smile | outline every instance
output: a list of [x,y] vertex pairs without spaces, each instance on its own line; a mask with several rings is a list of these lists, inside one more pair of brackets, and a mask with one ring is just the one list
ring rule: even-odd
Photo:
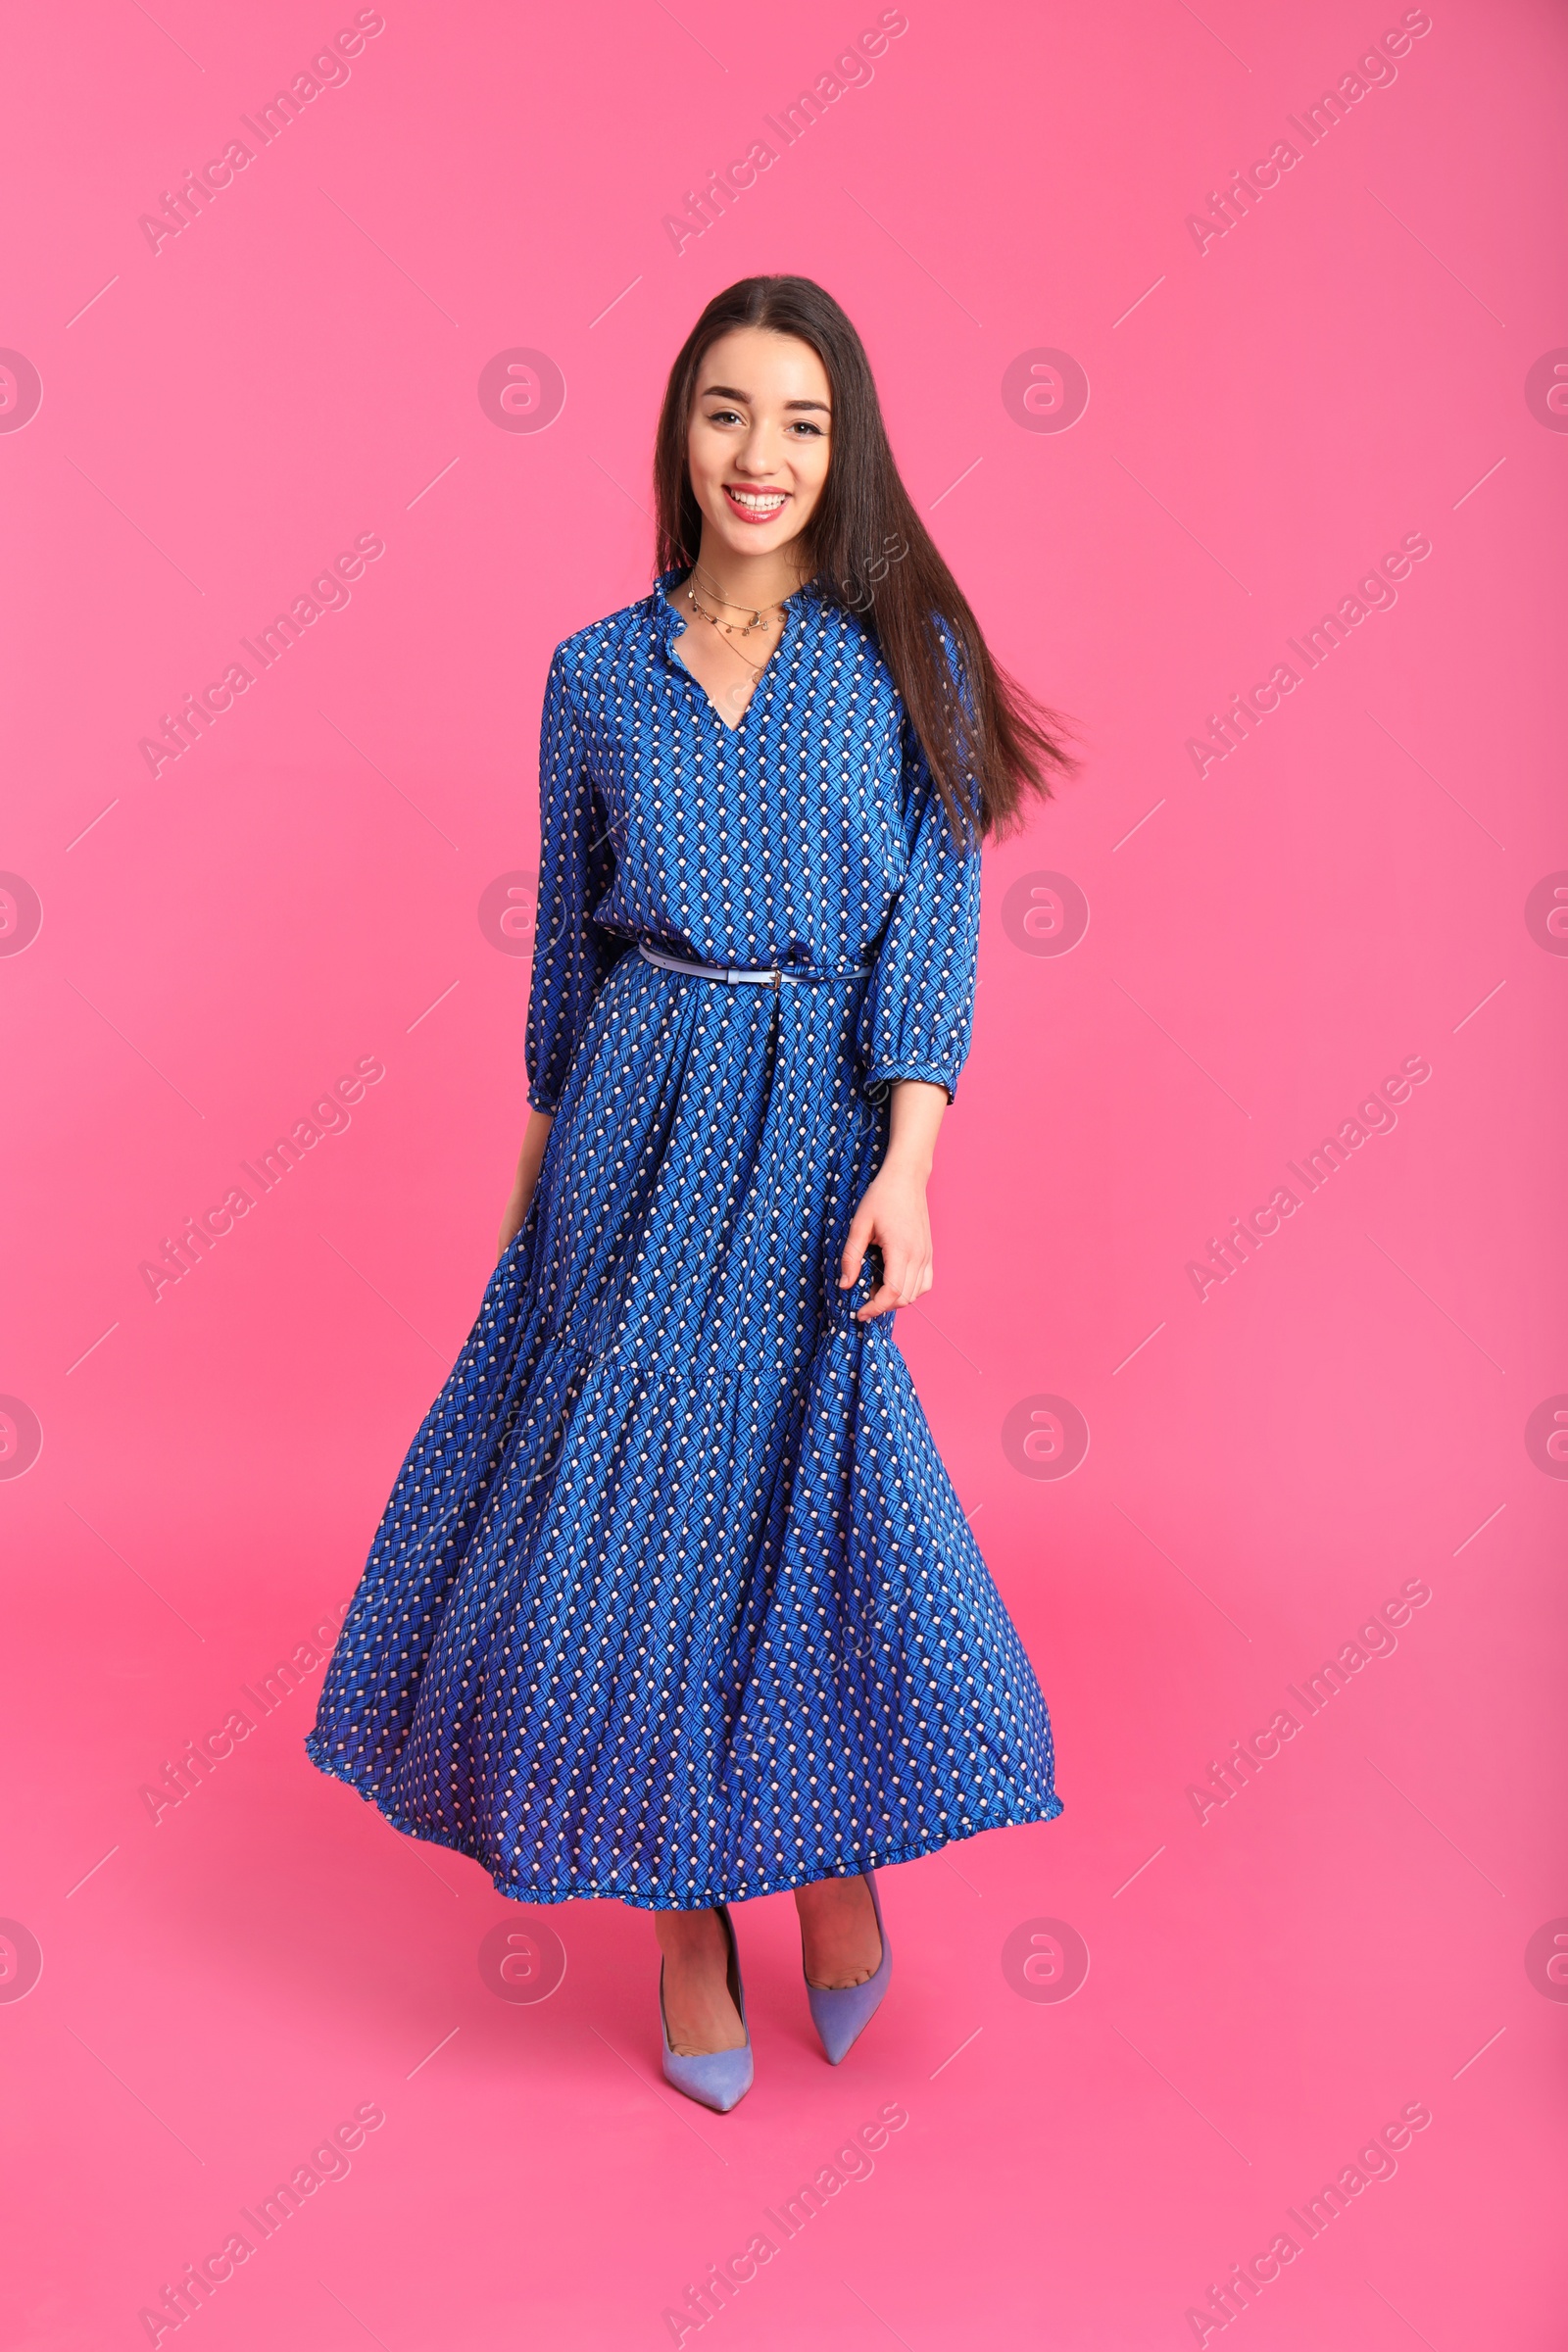
[[781,490],[749,490],[725,483],[724,494],[734,513],[741,518],[752,523],[765,522],[780,514],[789,495]]

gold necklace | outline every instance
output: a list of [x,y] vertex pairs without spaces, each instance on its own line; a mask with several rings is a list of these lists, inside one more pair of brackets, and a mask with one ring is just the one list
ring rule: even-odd
[[[730,649],[757,677],[760,676],[765,665],[753,662],[733,641],[736,636],[748,636],[758,627],[763,625],[764,614],[755,611],[753,621],[741,627],[722,621],[699,602],[688,580],[686,584],[687,601],[692,609],[710,621],[730,645]],[[774,608],[781,624],[785,616],[782,606]]]

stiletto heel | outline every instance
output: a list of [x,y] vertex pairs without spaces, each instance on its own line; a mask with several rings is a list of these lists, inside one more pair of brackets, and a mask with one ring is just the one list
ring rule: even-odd
[[861,1873],[869,1887],[882,1944],[880,1963],[871,1977],[859,1984],[838,1988],[814,1986],[805,1975],[810,2014],[829,2063],[838,2066],[863,2031],[885,1995],[890,1979],[891,1951],[882,1919],[874,1870]]
[[727,1945],[727,1984],[747,2037],[742,2047],[693,2055],[679,2055],[670,2048],[663,1999],[663,1962],[661,1958],[659,1999],[662,2043],[662,2068],[665,2079],[683,2094],[718,2113],[729,2112],[748,2091],[754,2081],[754,2065],[736,1939],[726,1904],[713,1905],[723,1929]]

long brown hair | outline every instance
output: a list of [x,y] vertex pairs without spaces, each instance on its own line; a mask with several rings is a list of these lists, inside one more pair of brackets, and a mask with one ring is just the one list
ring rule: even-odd
[[958,841],[1013,832],[1024,823],[1031,802],[1053,798],[1052,775],[1071,773],[1080,763],[1062,746],[1068,723],[997,664],[963,595],[915,512],[893,458],[867,355],[854,324],[836,301],[814,281],[795,275],[762,275],[740,280],[710,300],[672,365],[656,436],[655,466],[658,570],[690,569],[701,542],[702,514],[689,480],[688,433],[701,365],[712,342],[735,328],[754,327],[799,338],[814,349],[830,380],[832,405],[831,457],[823,491],[802,536],[813,595],[861,614],[871,627]]

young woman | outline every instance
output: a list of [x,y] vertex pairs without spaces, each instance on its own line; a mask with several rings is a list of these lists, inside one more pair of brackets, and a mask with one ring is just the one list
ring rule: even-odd
[[1034,1675],[971,1535],[892,1337],[892,1316],[932,1285],[926,1188],[938,1132],[970,1045],[983,836],[1010,829],[1069,760],[1056,719],[1000,671],[897,475],[864,349],[843,310],[808,279],[749,278],[711,300],[673,365],[657,436],[659,579],[651,594],[562,643],[549,669],[542,726],[540,888],[526,1045],[530,1114],[479,1319],[400,1472],[327,1674],[308,1753],[412,1835],[469,1853],[521,1902],[612,1897],[655,1912],[665,2076],[721,2112],[751,2085],[752,2052],[729,1902],[794,1889],[808,1996],[828,2058],[837,2064],[883,1996],[891,1966],[873,1870],[994,1827],[1055,1817],[1050,1720]]

